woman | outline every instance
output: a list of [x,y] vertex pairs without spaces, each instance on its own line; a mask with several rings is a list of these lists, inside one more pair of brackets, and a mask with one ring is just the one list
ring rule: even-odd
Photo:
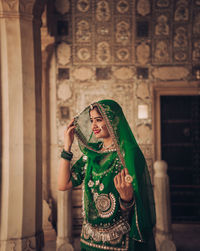
[[[128,250],[139,251],[155,251],[155,245],[152,230],[155,223],[155,217],[154,202],[151,184],[146,163],[142,153],[138,146],[126,119],[120,106],[114,100],[101,100],[90,105],[73,120],[70,123],[65,133],[64,140],[64,148],[61,154],[61,160],[58,178],[58,190],[66,190],[79,185],[83,182],[83,223],[81,237],[81,244],[82,250],[116,250],[124,251]],[[73,155],[70,151],[74,138],[74,133],[78,138],[79,146],[84,155],[76,162],[70,171],[70,161]]]

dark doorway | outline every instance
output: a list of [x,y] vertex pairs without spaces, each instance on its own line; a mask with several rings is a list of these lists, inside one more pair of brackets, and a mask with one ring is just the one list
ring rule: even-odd
[[170,180],[170,187],[172,222],[177,223],[186,222],[184,223],[195,222],[200,223],[200,96],[161,96],[161,145],[162,159],[168,163],[168,173]]

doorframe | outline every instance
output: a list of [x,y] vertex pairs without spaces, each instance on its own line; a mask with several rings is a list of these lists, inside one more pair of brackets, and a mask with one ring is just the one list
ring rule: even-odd
[[[157,160],[162,160],[161,145],[161,108],[160,97],[163,96],[191,96],[200,95],[200,88],[197,87],[154,87],[153,92],[153,104],[152,115],[153,121],[152,121],[154,145],[154,154],[153,159],[154,157],[154,162]],[[172,81],[167,85],[169,86],[169,84],[172,85]]]

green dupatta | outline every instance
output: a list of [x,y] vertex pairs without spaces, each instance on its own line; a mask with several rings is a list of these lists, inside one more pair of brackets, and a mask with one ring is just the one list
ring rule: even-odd
[[[76,134],[78,138],[80,150],[90,158],[93,160],[102,154],[99,146],[101,143],[96,138],[91,129],[89,111],[96,106],[101,114],[106,123],[109,132],[113,140],[117,153],[119,159],[123,167],[126,167],[133,178],[132,184],[134,189],[135,205],[132,210],[131,218],[129,223],[131,228],[129,237],[140,242],[146,242],[149,236],[152,231],[152,229],[155,224],[155,212],[153,192],[147,165],[144,157],[135,139],[123,112],[119,104],[112,100],[102,100],[97,102],[96,102],[86,108],[75,118]],[[91,168],[88,162],[87,168]]]

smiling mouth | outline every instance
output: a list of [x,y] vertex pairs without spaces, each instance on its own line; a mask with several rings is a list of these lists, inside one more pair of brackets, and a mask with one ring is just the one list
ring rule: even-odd
[[101,130],[94,130],[94,134],[96,135],[96,134],[100,133]]

